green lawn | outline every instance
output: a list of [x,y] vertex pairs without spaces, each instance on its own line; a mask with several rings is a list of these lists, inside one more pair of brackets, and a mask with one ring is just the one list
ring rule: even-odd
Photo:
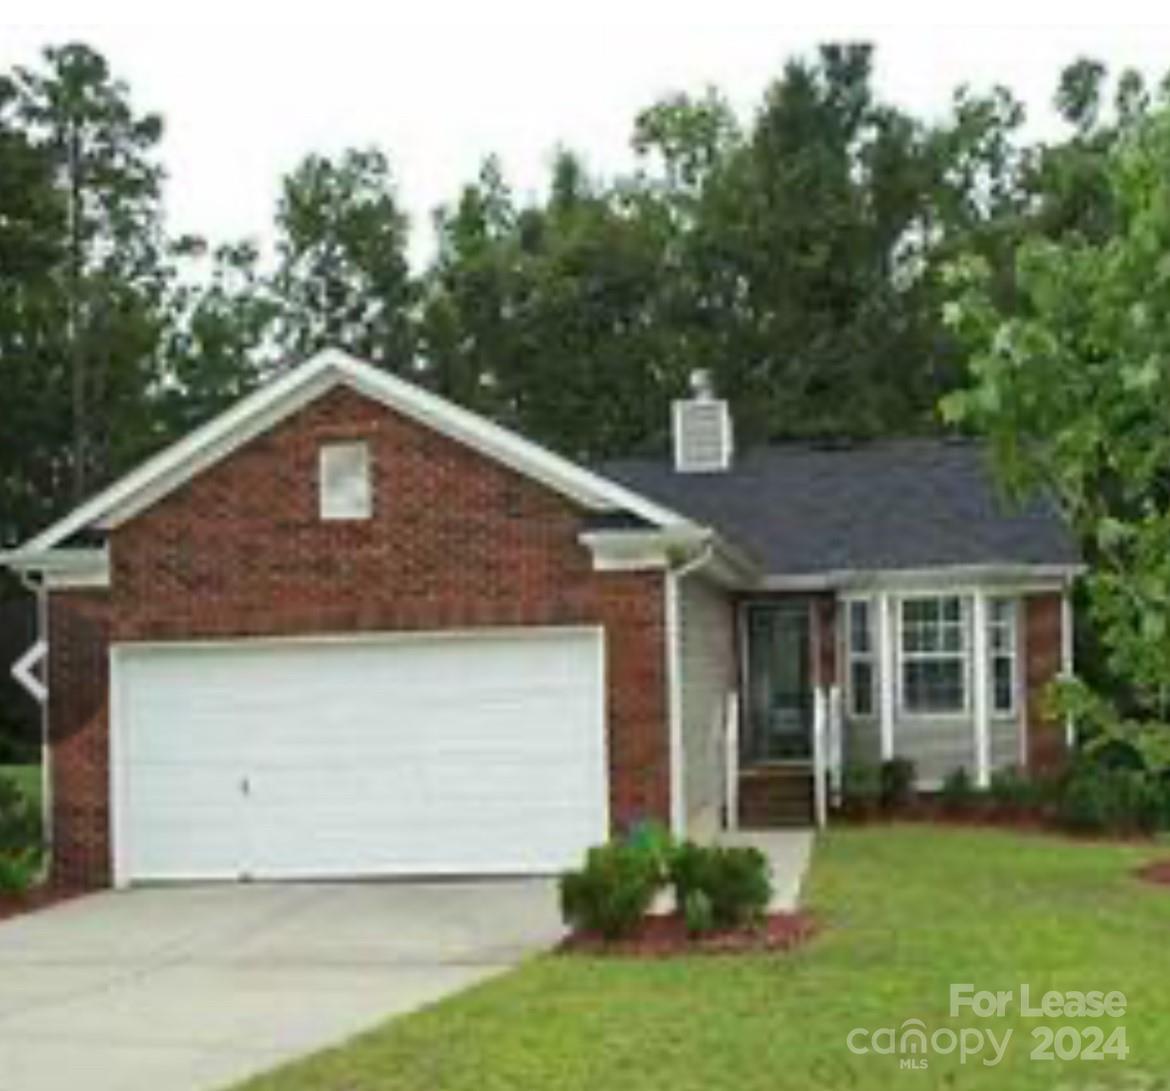
[[[827,928],[809,947],[788,956],[690,959],[653,963],[545,956],[452,1000],[387,1025],[349,1044],[251,1082],[248,1091],[510,1091],[520,1089],[638,1091],[918,1088],[1131,1088],[1159,1088],[1170,1069],[1170,888],[1157,889],[1130,877],[1134,865],[1157,853],[1152,847],[1075,843],[1047,837],[915,827],[832,830],[817,849],[809,896]],[[845,1044],[851,1028],[897,1026],[916,1016],[932,1031],[947,1026],[1015,1030],[1001,1065],[935,1056],[926,1072],[899,1071],[896,1057],[852,1055]],[[1014,1006],[1007,1018],[947,1017],[951,982],[995,990],[1031,985],[1034,998],[1048,989],[1122,990],[1129,1003],[1124,1019],[1022,1019]],[[1035,1026],[1098,1025],[1107,1032],[1120,1022],[1127,1028],[1129,1061],[1030,1061]]]
[[0,777],[14,780],[26,797],[39,805],[42,792],[42,780],[41,767],[37,765],[21,765],[17,766],[0,766]]

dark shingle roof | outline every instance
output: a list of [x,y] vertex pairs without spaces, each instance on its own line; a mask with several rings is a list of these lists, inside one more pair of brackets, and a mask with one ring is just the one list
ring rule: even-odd
[[839,447],[783,444],[754,449],[738,455],[731,469],[722,473],[680,474],[666,460],[636,459],[612,461],[598,468],[603,474],[716,530],[755,556],[771,575],[801,575],[837,571],[871,571],[971,565],[1051,565],[1080,563],[1076,544],[1052,504],[1041,498],[1016,506],[1004,499],[994,485],[983,449],[973,442],[938,439],[880,440]]

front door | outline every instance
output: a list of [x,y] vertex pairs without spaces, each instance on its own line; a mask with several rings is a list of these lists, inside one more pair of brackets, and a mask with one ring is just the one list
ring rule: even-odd
[[811,757],[812,703],[810,609],[804,602],[750,604],[746,606],[746,684],[747,696],[741,758],[742,764],[747,767],[776,761],[808,761]]

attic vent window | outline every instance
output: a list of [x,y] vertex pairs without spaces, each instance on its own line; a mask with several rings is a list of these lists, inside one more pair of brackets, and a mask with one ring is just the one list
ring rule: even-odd
[[727,402],[714,397],[707,374],[700,372],[692,377],[693,397],[673,404],[673,423],[675,467],[678,472],[714,472],[726,470],[730,465],[733,447],[732,424]]
[[323,520],[357,520],[371,518],[372,498],[370,478],[370,463],[368,445],[363,442],[325,444],[320,450],[319,481],[320,515]]

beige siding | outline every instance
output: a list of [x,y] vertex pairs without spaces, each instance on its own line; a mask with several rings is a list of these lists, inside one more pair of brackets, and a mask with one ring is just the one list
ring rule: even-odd
[[940,782],[958,767],[963,767],[974,777],[976,770],[974,727],[973,720],[968,717],[943,718],[912,717],[895,720],[894,747],[896,756],[914,761],[919,782],[928,787]]
[[719,828],[724,793],[725,715],[728,696],[735,684],[735,611],[728,595],[698,575],[681,580],[678,596],[681,716],[683,742],[685,819],[688,833],[705,837]]
[[1017,767],[1021,766],[1021,740],[1020,723],[1017,718],[993,718],[991,722],[991,763],[993,769]]
[[880,764],[881,758],[881,745],[879,724],[877,719],[847,719],[843,741],[843,759],[845,763],[864,766]]

